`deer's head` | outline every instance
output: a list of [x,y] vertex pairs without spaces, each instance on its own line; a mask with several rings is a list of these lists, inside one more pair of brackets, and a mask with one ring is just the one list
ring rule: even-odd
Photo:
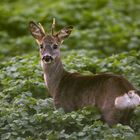
[[29,29],[32,35],[36,40],[39,45],[39,47],[41,58],[44,64],[50,64],[56,60],[56,59],[60,58],[60,46],[64,39],[68,37],[70,34],[73,28],[72,26],[66,27],[65,27],[58,32],[56,33],[54,33],[55,24],[55,20],[53,20],[52,29],[52,33],[50,34],[46,32],[45,32],[44,28],[40,25],[42,24],[36,24],[35,22],[31,21],[29,24]]

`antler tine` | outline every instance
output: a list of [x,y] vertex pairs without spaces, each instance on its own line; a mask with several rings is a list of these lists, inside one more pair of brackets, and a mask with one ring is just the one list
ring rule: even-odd
[[52,35],[54,35],[54,31],[56,23],[55,20],[55,18],[53,18],[53,21],[51,29],[52,33]]

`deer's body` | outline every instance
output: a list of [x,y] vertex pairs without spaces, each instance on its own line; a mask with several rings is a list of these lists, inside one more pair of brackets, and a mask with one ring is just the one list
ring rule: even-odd
[[132,90],[135,90],[131,83],[130,83],[125,79],[122,76],[110,74],[104,74],[94,75],[84,76],[78,73],[72,73],[66,72],[63,68],[61,61],[57,61],[59,62],[52,65],[54,66],[50,67],[45,66],[47,65],[42,65],[42,66],[44,70],[44,77],[46,85],[48,88],[50,95],[53,97],[55,106],[57,108],[62,108],[66,111],[64,112],[69,112],[82,108],[86,106],[95,106],[99,108],[101,112],[103,118],[107,123],[111,125],[119,122],[124,124],[129,122],[131,112],[133,111],[133,108],[128,108],[121,110],[116,108],[115,105],[115,99],[119,96],[123,96],[125,92],[126,93],[127,93]]
[[41,27],[32,22],[31,21],[30,26],[32,35],[35,37],[41,46],[43,45],[43,49],[40,50],[41,54],[41,62],[44,73],[44,78],[50,94],[54,100],[55,107],[58,108],[62,107],[66,112],[68,112],[79,109],[86,106],[96,106],[101,112],[103,118],[108,124],[113,125],[111,124],[121,123],[125,124],[129,123],[130,116],[135,107],[140,104],[140,98],[132,84],[125,79],[121,76],[112,74],[104,74],[84,76],[80,74],[76,73],[70,73],[64,70],[61,60],[60,55],[60,50],[56,46],[66,37],[70,34],[69,28],[65,28],[55,35],[47,35],[43,32]]

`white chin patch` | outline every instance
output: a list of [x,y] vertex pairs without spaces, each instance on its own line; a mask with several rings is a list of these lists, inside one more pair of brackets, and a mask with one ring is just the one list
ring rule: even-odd
[[45,64],[49,64],[53,61],[51,60],[47,61],[48,62],[44,61],[42,62]]
[[134,109],[136,106],[140,105],[140,96],[139,95],[135,93],[135,90],[131,90],[127,93],[126,93],[122,96],[117,97],[115,100],[115,107],[122,110],[127,109]]

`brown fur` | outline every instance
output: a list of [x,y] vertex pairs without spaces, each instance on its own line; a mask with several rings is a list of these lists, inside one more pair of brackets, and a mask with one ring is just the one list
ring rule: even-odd
[[121,111],[115,108],[114,103],[116,97],[122,95],[130,90],[135,88],[127,81],[127,80],[120,76],[111,74],[103,74],[92,76],[84,76],[79,74],[69,73],[65,72],[62,77],[55,92],[53,97],[54,99],[55,105],[57,108],[62,107],[67,112],[73,111],[83,107],[86,106],[92,105],[98,107],[100,110],[103,118],[107,123],[111,125],[119,122],[125,124],[129,122],[129,114],[132,110]]

